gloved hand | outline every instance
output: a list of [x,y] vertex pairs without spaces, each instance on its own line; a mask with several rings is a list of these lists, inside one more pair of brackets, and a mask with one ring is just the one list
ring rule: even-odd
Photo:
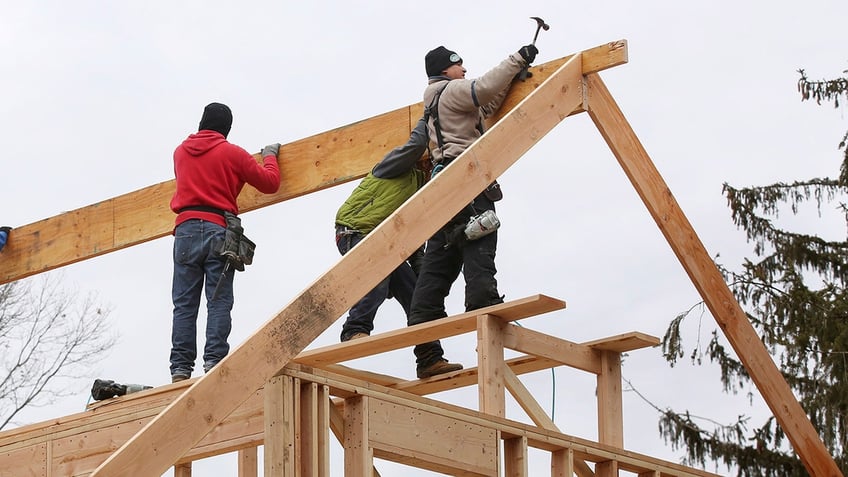
[[528,78],[532,78],[533,77],[533,73],[527,70],[527,66],[514,76],[513,81],[520,80],[524,81]]
[[262,149],[261,157],[265,157],[270,155],[276,157],[277,157],[279,153],[279,149],[281,145],[278,143],[267,145]]
[[9,234],[11,230],[11,227],[5,226],[1,227],[0,228],[0,251],[4,247],[7,242]]
[[521,48],[518,52],[522,57],[525,61],[527,65],[532,64],[536,57],[538,53],[538,49],[532,44],[521,47]]

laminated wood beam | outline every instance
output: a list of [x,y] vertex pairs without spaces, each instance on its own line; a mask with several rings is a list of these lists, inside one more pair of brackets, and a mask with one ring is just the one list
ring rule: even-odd
[[685,270],[747,370],[810,475],[831,477],[842,476],[841,472],[771,357],[688,220],[599,75],[591,74],[586,77],[589,102],[589,114]]
[[[174,215],[168,207],[175,188],[173,179],[32,223],[15,228],[0,260],[0,284],[6,283],[169,235],[173,227]],[[263,195],[248,185],[239,198],[240,211],[246,212],[264,207],[363,177],[390,149],[405,142],[423,110],[422,103],[415,103],[383,114],[283,145],[279,151],[282,186],[276,194]],[[626,40],[618,40],[531,68],[534,76],[526,82],[516,82],[501,108],[499,118],[516,105],[573,56],[581,56],[583,73],[588,74],[623,64],[628,61]]]
[[576,55],[555,72],[439,174],[385,220],[361,242],[205,375],[97,468],[92,477],[160,475],[246,399],[250,393],[260,388],[359,299],[407,258],[414,250],[514,163],[546,134],[584,102],[582,56]]

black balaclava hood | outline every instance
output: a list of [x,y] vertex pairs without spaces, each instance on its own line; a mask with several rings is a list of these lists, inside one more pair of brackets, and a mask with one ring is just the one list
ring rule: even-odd
[[219,132],[226,138],[231,128],[233,118],[229,107],[221,103],[211,103],[205,107],[202,117],[200,121],[198,130],[211,130]]

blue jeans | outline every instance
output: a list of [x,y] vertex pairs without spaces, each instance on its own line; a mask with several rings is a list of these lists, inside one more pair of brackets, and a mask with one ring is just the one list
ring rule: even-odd
[[[234,270],[231,266],[224,275],[226,261],[216,253],[224,239],[226,229],[218,224],[192,218],[176,227],[173,254],[174,268],[172,290],[173,305],[172,346],[170,357],[170,374],[191,376],[197,355],[197,320],[201,296],[205,288],[207,308],[206,340],[203,357],[205,371],[209,370],[229,353],[228,337],[231,330],[231,311],[234,303],[233,290]],[[219,280],[223,280],[216,298],[211,299]]]
[[[416,277],[410,265],[405,261],[354,305],[350,310],[349,315],[343,326],[340,338],[344,342],[354,334],[360,332],[370,334],[373,329],[377,310],[388,297],[395,297],[401,305],[406,315],[409,315],[412,296],[416,281]],[[365,237],[357,232],[349,231],[342,234],[337,233],[336,242],[339,252],[344,255]]]

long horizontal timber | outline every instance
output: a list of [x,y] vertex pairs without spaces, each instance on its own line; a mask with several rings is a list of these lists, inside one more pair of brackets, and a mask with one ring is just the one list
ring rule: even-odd
[[370,337],[338,344],[299,354],[294,361],[303,365],[318,366],[341,362],[411,346],[420,343],[474,331],[477,326],[476,318],[481,315],[490,314],[498,317],[505,321],[512,321],[565,308],[565,302],[542,295],[533,296],[464,313],[459,315],[388,332]]
[[260,388],[368,291],[393,270],[440,227],[505,171],[546,134],[584,102],[582,56],[575,55],[528,95],[451,164],[393,213],[362,241],[245,341],[215,367],[121,447],[93,473],[93,477],[116,476],[161,475],[256,390]]
[[[173,227],[174,215],[168,206],[176,185],[170,180],[14,229],[11,239],[0,254],[0,284],[6,283],[169,235]],[[422,103],[416,103],[354,123],[283,145],[279,153],[282,184],[277,194],[265,195],[248,186],[239,197],[240,211],[247,212],[361,178],[392,148],[405,142],[423,110]],[[601,71],[628,62],[626,40],[618,40],[580,52],[583,74]],[[526,82],[515,83],[501,109],[504,113],[510,110],[569,59],[572,55],[531,68],[534,76]]]

